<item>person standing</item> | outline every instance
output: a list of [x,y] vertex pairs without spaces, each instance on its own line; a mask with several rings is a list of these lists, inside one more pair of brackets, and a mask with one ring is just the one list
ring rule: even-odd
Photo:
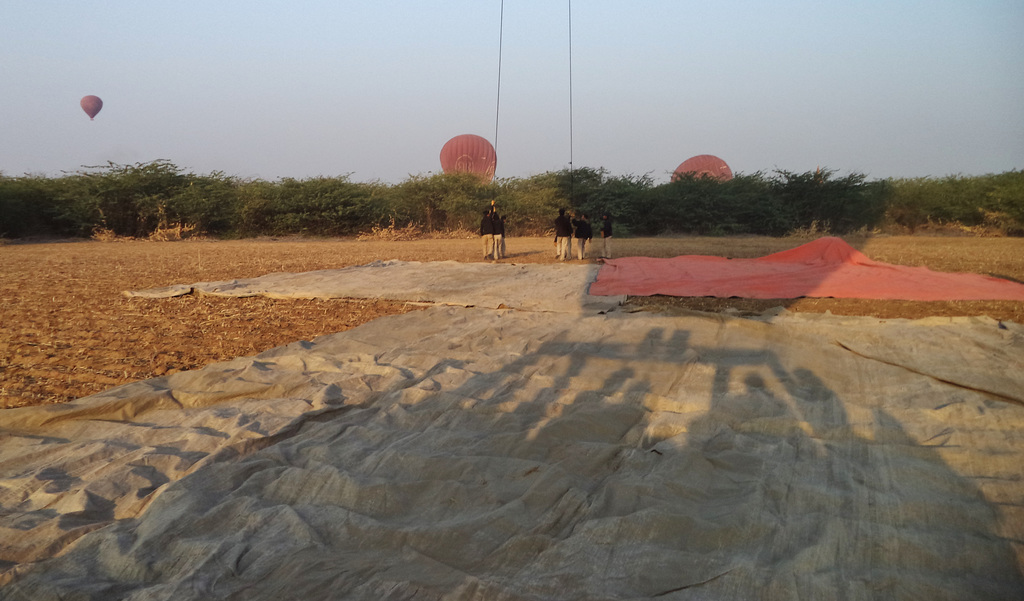
[[586,256],[587,249],[592,238],[592,229],[587,216],[584,212],[580,219],[573,222],[577,244],[577,255],[579,260],[583,260]]
[[483,212],[483,216],[481,221],[480,230],[481,239],[483,244],[483,253],[484,259],[491,259],[494,253],[494,223],[492,217],[492,210],[489,208]]
[[559,208],[559,216],[554,220],[555,232],[555,238],[556,256],[559,261],[563,261],[571,257],[570,250],[571,240],[573,233],[572,224],[569,217],[565,216],[565,208]]
[[507,248],[506,243],[507,239],[507,235],[505,231],[505,225],[506,223],[504,214],[500,218],[500,225],[502,233],[502,241],[500,251],[501,258],[505,258],[507,255]]
[[607,213],[602,216],[602,224],[601,228],[602,244],[601,258],[611,258],[612,221]]
[[493,249],[493,258],[496,260],[504,258],[505,248],[504,236],[505,232],[504,227],[504,218],[498,214],[496,210],[492,210],[492,218],[494,234]]

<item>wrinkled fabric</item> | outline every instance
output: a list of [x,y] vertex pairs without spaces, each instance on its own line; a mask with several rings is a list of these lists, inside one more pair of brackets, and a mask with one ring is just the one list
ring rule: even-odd
[[390,260],[339,269],[297,273],[275,273],[253,278],[215,282],[180,284],[154,289],[123,292],[128,297],[163,298],[194,294],[228,297],[266,296],[272,298],[369,298],[441,304],[575,313],[612,310],[626,300],[622,295],[591,296],[587,291],[600,269],[599,265],[567,265],[462,263],[453,261],[433,262],[413,262]]
[[0,599],[473,599],[1021,599],[1024,545],[1024,327],[983,318],[949,318],[918,321],[783,314],[761,321],[716,315],[670,316],[647,313],[578,314],[440,307],[374,321],[358,328],[196,370],[124,386],[65,405],[4,410],[0,419]]

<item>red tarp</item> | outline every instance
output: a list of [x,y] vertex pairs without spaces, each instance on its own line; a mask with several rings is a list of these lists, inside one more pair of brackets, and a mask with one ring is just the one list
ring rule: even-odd
[[934,272],[924,267],[899,266],[874,261],[839,238],[825,237],[793,249],[754,259],[729,259],[720,257],[691,255],[668,259],[662,258],[634,257],[606,260],[589,291],[590,295],[620,295],[645,296],[655,295],[733,297],[772,299],[815,297],[894,299],[925,301],[950,300],[1024,300],[1024,285],[1002,279],[974,274]]

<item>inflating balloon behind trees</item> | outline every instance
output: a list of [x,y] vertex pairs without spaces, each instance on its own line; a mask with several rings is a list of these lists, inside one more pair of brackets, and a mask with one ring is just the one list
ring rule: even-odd
[[724,160],[712,155],[705,155],[693,156],[679,165],[674,172],[672,178],[673,180],[687,175],[691,175],[696,177],[707,176],[724,181],[732,179],[733,175],[729,167]]
[[440,155],[441,167],[445,173],[463,172],[476,174],[487,181],[491,181],[494,176],[496,165],[496,156],[495,149],[485,138],[471,134],[463,134],[451,138],[442,148]]

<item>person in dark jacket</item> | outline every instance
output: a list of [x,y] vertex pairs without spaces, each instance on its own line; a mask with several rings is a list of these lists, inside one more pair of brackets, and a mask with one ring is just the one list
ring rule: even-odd
[[559,216],[554,220],[555,232],[555,237],[556,257],[561,261],[571,258],[570,250],[571,240],[573,233],[572,224],[569,217],[565,216],[565,208],[559,208]]
[[484,259],[489,259],[493,257],[494,253],[494,223],[492,217],[492,210],[489,208],[483,212],[480,228],[480,233],[483,245],[483,253]]
[[602,244],[601,258],[611,258],[612,223],[609,215],[605,214],[602,217],[602,224],[601,228]]
[[504,217],[499,215],[496,210],[492,210],[492,220],[494,233],[493,250],[493,258],[496,260],[504,258],[505,254],[505,222]]
[[586,256],[587,248],[592,240],[592,229],[585,212],[581,218],[572,222],[574,227],[577,246],[577,256],[579,260],[583,260]]

